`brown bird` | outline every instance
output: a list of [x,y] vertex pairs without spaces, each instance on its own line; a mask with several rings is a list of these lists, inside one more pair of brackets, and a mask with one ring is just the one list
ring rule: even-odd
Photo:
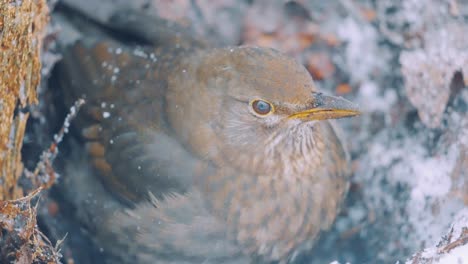
[[[68,98],[85,97],[87,104],[78,123],[89,155],[89,163],[70,162],[63,178],[66,193],[76,206],[78,217],[85,223],[98,246],[109,255],[108,263],[251,263],[290,262],[302,251],[310,249],[322,231],[329,229],[339,211],[347,191],[349,171],[346,153],[329,120],[360,114],[357,107],[345,99],[322,94],[317,89],[310,75],[301,64],[275,50],[255,47],[212,48],[169,24],[146,16],[125,13],[116,15],[111,22],[113,29],[123,30],[152,45],[140,47],[100,33],[84,37],[63,52],[63,59],[58,68],[64,92]],[[88,171],[85,164],[93,164]]]

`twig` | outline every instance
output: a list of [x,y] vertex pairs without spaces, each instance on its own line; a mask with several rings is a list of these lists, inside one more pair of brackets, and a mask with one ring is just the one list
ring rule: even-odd
[[85,103],[85,99],[78,99],[70,109],[70,111],[66,117],[62,126],[58,133],[54,135],[53,141],[48,149],[42,153],[34,171],[31,176],[33,177],[33,181],[36,179],[42,178],[37,185],[41,186],[50,187],[54,183],[57,176],[52,166],[52,162],[56,157],[58,153],[58,146],[63,139],[64,135],[69,132],[68,131],[71,121],[75,118],[81,107]]
[[442,248],[438,250],[439,254],[444,254],[450,252],[451,250],[460,246],[462,246],[468,243],[468,228],[464,228],[459,238],[452,242],[448,244]]

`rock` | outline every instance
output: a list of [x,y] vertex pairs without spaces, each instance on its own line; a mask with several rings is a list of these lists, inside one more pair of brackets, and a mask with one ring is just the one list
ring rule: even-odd
[[450,86],[456,73],[461,72],[466,86],[468,83],[468,41],[465,35],[468,30],[468,26],[456,23],[453,23],[436,29],[424,34],[423,47],[410,51],[405,51],[401,53],[400,60],[402,67],[402,72],[405,79],[405,87],[407,95],[410,101],[418,110],[419,116],[424,124],[431,128],[440,127],[443,114],[446,108],[451,92]]

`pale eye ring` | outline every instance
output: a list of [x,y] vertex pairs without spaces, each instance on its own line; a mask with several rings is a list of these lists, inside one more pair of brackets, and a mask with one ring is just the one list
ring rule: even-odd
[[264,100],[259,99],[255,99],[250,102],[250,105],[252,109],[256,114],[261,116],[265,116],[273,112],[273,105],[270,103]]

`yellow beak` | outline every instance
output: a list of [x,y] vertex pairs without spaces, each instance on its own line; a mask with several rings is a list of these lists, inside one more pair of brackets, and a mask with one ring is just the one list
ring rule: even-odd
[[335,119],[354,116],[358,115],[361,113],[357,105],[341,97],[337,97],[333,96],[325,95],[321,93],[314,93],[312,97],[312,102],[310,106],[306,109],[290,115],[289,118],[297,119],[314,120],[320,120]]

